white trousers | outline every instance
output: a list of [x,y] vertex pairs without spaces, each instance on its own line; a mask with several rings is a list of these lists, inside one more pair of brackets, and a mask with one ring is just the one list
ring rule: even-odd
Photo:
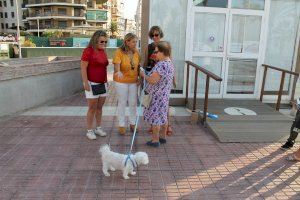
[[115,82],[116,92],[117,92],[118,106],[118,113],[119,127],[126,127],[125,116],[125,110],[127,106],[127,102],[128,102],[129,108],[129,123],[133,125],[135,124],[137,113],[137,84],[135,83],[123,83]]

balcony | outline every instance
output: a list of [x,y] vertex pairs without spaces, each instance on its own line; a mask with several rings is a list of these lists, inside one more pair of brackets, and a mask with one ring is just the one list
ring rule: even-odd
[[28,30],[34,31],[32,30],[38,30],[38,29],[39,28],[39,30],[47,29],[64,29],[68,27],[69,26],[64,26],[66,25],[62,26],[47,25],[39,25],[39,27],[37,25],[30,25]]
[[95,7],[91,4],[87,4],[87,10],[97,10],[108,11],[109,7],[105,4],[97,4]]
[[86,14],[86,20],[89,22],[99,22],[106,23],[107,21],[107,13],[106,11],[96,10],[88,10]]
[[120,17],[122,16],[122,14],[115,6],[113,9],[112,7],[112,12],[111,12],[113,16]]
[[100,4],[99,6],[98,4],[98,9],[107,10],[108,8],[108,6],[106,5]]
[[63,5],[73,7],[86,7],[86,0],[28,0],[28,4],[25,5],[26,8],[35,7],[47,6],[54,5]]
[[85,20],[85,15],[83,13],[77,14],[75,14],[72,16],[67,13],[53,12],[45,12],[43,13],[31,13],[28,15],[30,16],[25,19],[29,20],[46,19],[63,19],[80,20]]

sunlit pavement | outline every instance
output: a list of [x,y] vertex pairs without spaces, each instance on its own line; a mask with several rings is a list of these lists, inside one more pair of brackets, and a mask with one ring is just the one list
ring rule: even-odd
[[299,147],[299,145],[286,152],[279,149],[281,143],[220,143],[204,128],[199,125],[190,124],[188,115],[184,108],[177,108],[176,116],[172,116],[173,135],[167,138],[167,144],[162,145],[158,148],[150,148],[145,145],[150,136],[147,132],[149,126],[142,121],[139,126],[140,130],[135,142],[134,151],[146,151],[151,159],[148,166],[139,167],[137,175],[132,177],[128,180],[124,180],[119,171],[111,173],[111,177],[105,177],[101,170],[102,164],[98,151],[101,144],[109,143],[114,151],[124,153],[128,150],[132,134],[127,131],[126,136],[118,136],[115,110],[116,100],[111,84],[110,96],[106,101],[102,127],[110,136],[91,141],[85,137],[85,122],[86,102],[82,93],[9,117],[0,119],[0,199],[161,199],[282,199],[300,199],[300,192],[299,163],[286,161],[286,156]]

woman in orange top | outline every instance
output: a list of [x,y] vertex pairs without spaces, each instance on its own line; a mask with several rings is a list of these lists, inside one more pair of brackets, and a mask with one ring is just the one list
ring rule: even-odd
[[113,60],[114,68],[114,78],[116,89],[118,101],[118,109],[119,129],[119,133],[123,135],[126,131],[125,114],[125,110],[128,101],[129,107],[129,117],[130,129],[133,133],[135,127],[135,123],[137,110],[137,91],[138,75],[140,60],[140,56],[136,48],[137,40],[137,36],[131,33],[127,33],[125,37],[122,46],[116,50]]

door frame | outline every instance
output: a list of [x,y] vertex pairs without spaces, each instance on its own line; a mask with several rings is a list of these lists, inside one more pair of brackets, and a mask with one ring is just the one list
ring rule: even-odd
[[[234,9],[230,9],[229,14],[228,34],[227,49],[225,61],[225,69],[226,71],[224,75],[224,87],[223,98],[238,98],[253,99],[257,98],[260,90],[259,91],[260,79],[260,70],[262,62],[260,61],[263,59],[264,55],[262,52],[264,38],[263,35],[265,30],[263,29],[266,27],[265,20],[265,10],[250,10]],[[256,16],[261,17],[260,36],[259,45],[259,49],[257,54],[247,54],[231,53],[230,50],[230,46],[232,31],[232,25],[233,17],[234,15],[247,16]],[[257,60],[255,79],[254,90],[253,94],[227,94],[227,87],[229,64],[229,60],[230,58],[239,59],[250,59]]]
[[[186,43],[185,60],[191,60],[195,56],[204,56],[219,57],[223,56],[222,63],[222,76],[223,80],[220,87],[220,94],[209,94],[209,97],[214,98],[236,98],[259,99],[260,90],[261,86],[260,83],[262,79],[262,74],[263,70],[261,66],[263,64],[264,60],[267,41],[268,24],[270,7],[270,0],[265,0],[265,6],[264,10],[258,10],[236,9],[231,9],[231,1],[233,0],[228,0],[228,8],[197,7],[193,6],[193,0],[188,0],[188,6],[187,10],[192,11],[187,13]],[[255,89],[253,94],[226,94],[227,85],[228,63],[227,58],[229,58],[229,50],[228,48],[231,36],[232,18],[234,14],[261,16],[261,29],[259,51],[257,61],[257,66],[255,84]],[[226,20],[225,18],[224,44],[223,43],[224,51],[222,52],[211,52],[196,54],[193,51],[194,22],[194,17],[197,12],[206,13],[225,14]],[[189,83],[189,97],[193,96],[192,90],[192,83],[190,78]],[[204,97],[204,94],[197,93],[197,97],[200,98]],[[186,81],[184,78],[184,89],[185,91],[186,85]],[[185,67],[185,76],[187,72]],[[217,55],[219,56],[212,56]]]

